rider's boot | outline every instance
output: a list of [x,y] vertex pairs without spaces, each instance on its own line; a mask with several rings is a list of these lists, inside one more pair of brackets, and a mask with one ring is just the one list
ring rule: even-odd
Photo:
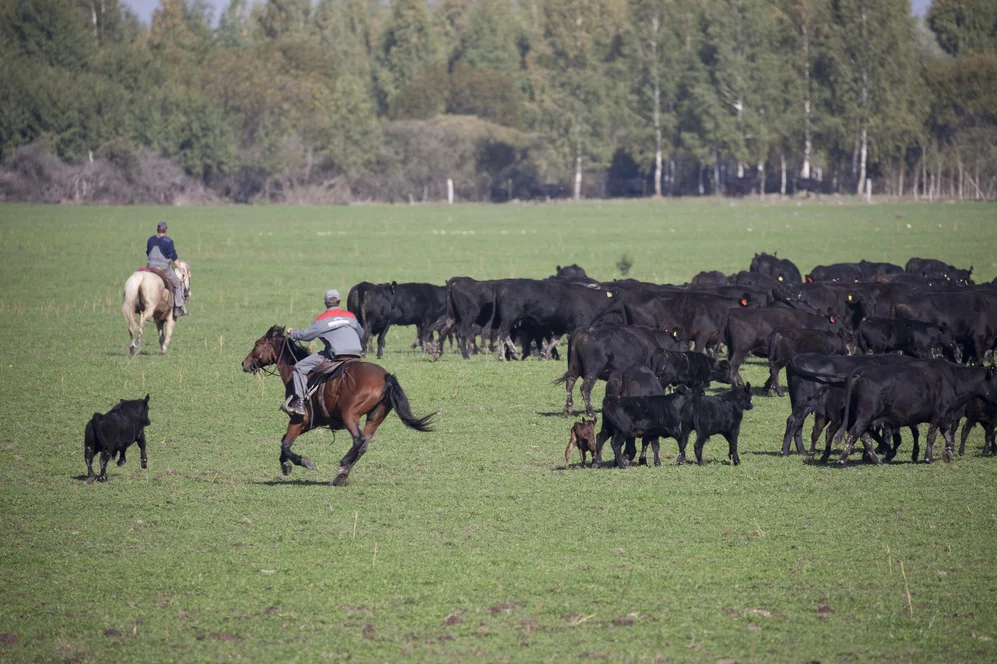
[[301,398],[295,396],[288,405],[285,410],[290,414],[305,415],[306,413],[305,405]]

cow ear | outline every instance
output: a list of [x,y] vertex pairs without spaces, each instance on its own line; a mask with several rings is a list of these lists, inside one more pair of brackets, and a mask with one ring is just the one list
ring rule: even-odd
[[748,395],[750,396],[751,392],[751,386],[750,382],[747,382],[744,387],[744,392]]
[[557,265],[556,267],[556,271],[558,272],[562,269],[560,265]]
[[774,251],[772,255],[773,257],[777,257],[777,251]]
[[971,264],[971,267],[969,269],[969,274],[972,275],[974,271],[974,268]]
[[150,395],[151,394],[147,393],[144,399],[144,401],[146,405],[149,403]]

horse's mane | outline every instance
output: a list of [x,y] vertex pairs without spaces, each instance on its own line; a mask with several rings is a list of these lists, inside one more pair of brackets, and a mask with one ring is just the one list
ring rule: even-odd
[[278,348],[285,347],[290,351],[296,362],[306,357],[310,354],[307,348],[299,343],[288,338],[285,332],[285,328],[278,325],[273,325],[268,331],[266,336],[274,339],[278,343]]

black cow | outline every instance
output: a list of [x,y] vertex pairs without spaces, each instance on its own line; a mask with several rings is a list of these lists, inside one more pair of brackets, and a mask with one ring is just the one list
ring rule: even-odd
[[823,182],[815,178],[796,178],[795,183],[794,194],[802,191],[806,193],[808,197],[810,193],[822,194],[823,186]]
[[982,399],[978,398],[969,401],[965,407],[965,423],[962,430],[959,451],[960,456],[964,455],[966,441],[973,427],[979,422],[983,427],[985,432],[985,444],[982,452],[983,456],[990,456],[997,453],[997,444],[995,444],[995,430],[997,430],[997,405],[989,403]]
[[752,409],[750,383],[741,388],[736,387],[718,397],[708,397],[699,392],[686,402],[682,415],[682,431],[679,441],[679,455],[676,463],[681,464],[685,462],[685,450],[690,432],[696,431],[696,438],[694,448],[697,464],[703,465],[702,451],[705,444],[712,435],[721,434],[727,440],[729,447],[728,457],[735,466],[740,464],[738,452],[738,437],[744,411]]
[[744,383],[738,369],[749,355],[767,357],[769,348],[769,337],[775,328],[814,329],[836,332],[840,325],[834,314],[816,315],[793,309],[774,307],[767,307],[756,309],[745,309],[730,311],[724,330],[724,339],[728,349],[732,384],[739,385]]
[[[118,454],[117,466],[122,466],[126,461],[125,450],[133,443],[138,443],[140,451],[141,468],[147,468],[146,440],[143,427],[151,425],[148,414],[149,393],[144,399],[132,400],[122,400],[105,414],[95,413],[87,424],[85,430],[85,460],[87,467],[87,482],[98,481],[107,481],[106,467],[109,459]],[[95,477],[92,465],[96,453],[100,453],[100,474]]]
[[829,265],[821,265],[815,266],[805,278],[806,283],[831,282],[843,282],[847,283],[861,281],[862,275],[857,265],[853,263],[840,263]]
[[[815,420],[811,438],[811,447],[805,458],[806,463],[811,462],[816,452],[816,445],[822,431],[827,428],[824,452],[821,459],[821,463],[826,463],[830,457],[832,441],[844,422],[846,402],[846,390],[842,387],[831,386],[825,391],[814,412]],[[884,461],[889,462],[894,458],[901,444],[900,433],[896,431],[883,430],[883,436],[871,429],[868,433],[876,439],[880,446],[877,450],[877,454],[882,453],[886,454]],[[919,434],[917,426],[910,426],[913,439],[915,461],[919,444]],[[893,442],[892,446],[886,443],[892,434]]]
[[660,350],[654,354],[653,367],[654,371],[663,387],[684,385],[694,391],[702,391],[709,387],[711,381],[729,382],[729,363],[725,360],[718,360],[697,352]]
[[768,346],[768,353],[770,376],[763,389],[776,393],[780,398],[785,394],[779,383],[779,372],[788,365],[794,355],[805,352],[826,355],[849,355],[852,340],[842,327],[834,332],[823,330],[787,328],[774,328],[769,337]]
[[717,271],[703,271],[694,275],[690,283],[694,285],[728,285],[728,278],[723,272]]
[[893,305],[893,317],[930,323],[948,331],[957,343],[964,346],[963,359],[967,361],[985,361],[997,340],[997,294],[981,289],[965,289],[956,291],[931,289],[922,291],[911,291],[906,297],[900,298]]
[[961,361],[961,351],[950,333],[936,325],[912,320],[881,318],[866,318],[861,322],[857,335],[857,345],[860,352],[886,353],[899,352],[920,359],[934,359],[943,355],[954,361]]
[[871,427],[886,426],[894,429],[928,422],[929,427],[926,439],[925,461],[931,463],[935,436],[941,431],[945,440],[944,461],[951,461],[954,456],[954,434],[958,421],[958,411],[972,399],[979,397],[992,404],[997,398],[997,367],[966,368],[941,360],[914,361],[905,366],[891,366],[871,367],[855,371],[848,379],[846,389],[846,417],[847,434],[839,464],[845,463],[857,439],[861,439],[870,458],[878,465],[879,461],[867,432]]
[[587,413],[591,417],[594,413],[591,404],[591,392],[597,380],[607,380],[613,372],[640,366],[652,367],[657,350],[688,350],[688,341],[676,332],[661,331],[639,326],[618,326],[608,325],[580,329],[571,334],[568,343],[567,372],[553,384],[564,383],[567,395],[564,412],[569,415],[573,408],[573,391],[575,383],[580,376],[583,380],[581,391]]
[[905,266],[905,271],[909,274],[913,274],[928,278],[941,279],[955,283],[970,285],[974,283],[971,277],[974,270],[972,266],[967,270],[957,268],[951,265],[935,259],[911,258]]
[[[650,368],[643,366],[637,366],[621,371],[615,371],[608,377],[604,399],[603,410],[605,412],[605,399],[611,397],[663,396],[665,392],[655,373]],[[596,449],[601,450],[606,440],[611,437],[612,433],[607,427],[603,418],[603,425],[596,439]],[[636,454],[634,438],[628,436],[624,453],[632,463]],[[650,437],[643,437],[639,465],[646,465],[646,451],[650,441]]]
[[779,259],[775,253],[771,255],[763,253],[755,255],[748,269],[752,272],[758,272],[769,275],[780,282],[793,283],[800,283],[802,280],[800,271],[794,263],[787,259]]
[[844,387],[847,378],[855,369],[865,366],[910,362],[915,360],[909,357],[895,354],[862,356],[831,356],[814,353],[801,353],[794,356],[786,367],[786,373],[791,405],[791,413],[787,419],[781,453],[785,456],[790,453],[790,442],[794,441],[798,453],[804,453],[802,430],[808,416],[817,407],[825,392],[831,386]]
[[763,272],[741,271],[730,278],[733,284],[739,286],[756,288],[768,291],[782,283],[775,277]]
[[495,281],[480,281],[467,277],[454,277],[447,281],[446,287],[447,316],[444,325],[440,333],[441,341],[436,357],[442,355],[442,337],[454,329],[463,359],[469,359],[470,355],[468,348],[469,343],[477,353],[475,338],[475,327],[481,329],[483,338],[490,331],[494,323],[494,289]]
[[[653,450],[655,466],[660,466],[659,437],[672,437],[681,442],[683,427],[683,414],[692,396],[688,391],[685,390],[662,396],[622,397],[607,397],[603,404],[603,423],[612,438],[611,444],[614,452],[617,466],[621,468],[629,467],[630,461],[623,449],[624,441],[640,436],[644,439],[644,451],[649,441]],[[601,465],[601,447],[597,445],[597,460]]]
[[549,278],[577,283],[592,284],[598,284],[599,282],[587,276],[585,270],[576,264],[565,266],[556,265],[556,274]]
[[632,294],[623,303],[628,325],[641,325],[658,329],[677,329],[694,342],[696,352],[706,352],[707,346],[717,342],[728,314],[732,309],[748,307],[752,303],[749,297],[732,298],[709,293],[679,292],[639,292]]
[[554,336],[569,333],[576,329],[589,326],[599,320],[608,323],[622,324],[624,316],[616,291],[600,288],[594,288],[555,280],[543,281],[524,279],[506,279],[497,281],[494,287],[498,342],[500,346],[499,359],[505,360],[505,349],[511,350],[513,358],[517,356],[511,340],[511,331],[526,319]]
[[825,312],[834,312],[842,316],[842,322],[851,330],[856,329],[858,324],[859,310],[856,303],[848,300],[849,293],[856,294],[857,284],[842,284],[826,282],[820,283],[785,284],[773,289],[772,294],[775,300],[796,309],[812,314],[819,315]]
[[350,302],[354,294],[353,288],[348,296],[347,307],[356,306],[357,310],[350,310],[358,319],[365,331],[364,346],[365,350],[372,336],[377,335],[377,358],[382,358],[386,334],[392,325],[415,325],[417,329],[416,345],[429,349],[433,328],[441,328],[447,312],[445,287],[424,283],[398,283],[393,281],[389,284],[371,284],[364,282],[356,287],[356,302]]

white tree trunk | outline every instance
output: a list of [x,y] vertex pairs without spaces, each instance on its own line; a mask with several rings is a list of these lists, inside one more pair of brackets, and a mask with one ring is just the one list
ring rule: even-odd
[[781,175],[780,192],[780,196],[785,198],[787,189],[787,166],[786,159],[784,154],[780,154]]
[[863,125],[860,137],[859,173],[858,174],[858,188],[856,193],[861,194],[866,178],[866,164],[868,144],[867,141],[867,129],[865,125]]
[[655,197],[661,197],[662,167],[662,134],[660,120],[660,83],[657,50],[660,25],[659,16],[653,16],[651,25],[652,37],[650,42],[651,56],[651,67],[653,83],[653,122],[655,134],[655,168],[654,191]]
[[811,177],[811,153],[812,149],[810,125],[811,121],[811,94],[809,52],[809,29],[808,18],[805,5],[802,17],[802,41],[804,61],[804,77],[805,81],[804,96],[804,150],[800,176],[807,179]]
[[962,161],[961,157],[957,160],[958,170],[958,197],[960,201],[964,199],[964,170]]
[[759,192],[760,200],[764,202],[765,196],[765,179],[764,162],[759,162],[757,166],[759,186]]
[[901,158],[899,164],[898,189],[898,195],[902,200],[904,193],[905,162],[903,158]]
[[[866,175],[866,163],[868,148],[868,69],[869,65],[867,51],[864,50],[861,68],[861,81],[860,100],[861,104],[860,117],[861,126],[860,143],[860,160],[858,178],[858,188],[856,193],[860,194],[865,183]],[[868,44],[867,20],[866,9],[864,4],[861,9],[862,34],[863,44]]]
[[573,198],[577,201],[581,199],[582,171],[582,159],[580,155],[577,155],[576,158],[574,183],[573,192]]

